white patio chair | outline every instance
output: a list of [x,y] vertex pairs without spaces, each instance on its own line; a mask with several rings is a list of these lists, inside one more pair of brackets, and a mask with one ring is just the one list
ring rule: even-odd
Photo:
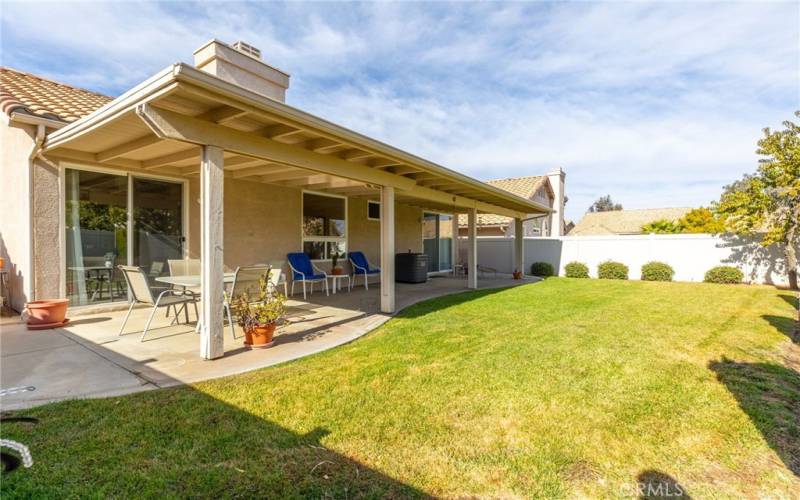
[[287,254],[288,259],[288,263],[292,272],[292,284],[291,291],[294,296],[294,286],[298,281],[302,283],[303,289],[303,297],[306,301],[306,283],[310,283],[310,292],[313,296],[313,287],[314,283],[322,283],[326,294],[329,295],[327,273],[315,266],[306,253],[299,252]]
[[[161,292],[158,297],[154,297],[153,292],[150,287],[147,273],[139,267],[118,265],[127,283],[130,296],[130,305],[120,329],[118,335],[122,335],[132,310],[137,303],[152,305],[152,310],[139,341],[143,341],[157,309],[161,307],[171,307],[179,305],[184,305],[185,317],[188,324],[188,310],[186,306],[190,303],[194,305],[196,316],[199,317],[196,302],[193,298],[185,295],[176,295],[174,290],[168,289]],[[179,319],[177,313],[173,322]]]
[[277,290],[280,285],[282,285],[284,289],[284,296],[288,297],[288,283],[284,269],[287,266],[285,261],[276,260],[269,263],[271,269],[270,278],[270,285],[273,292]]

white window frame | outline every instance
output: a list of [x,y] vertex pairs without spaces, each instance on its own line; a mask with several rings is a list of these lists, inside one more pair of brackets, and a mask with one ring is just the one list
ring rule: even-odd
[[[304,246],[306,241],[317,242],[344,242],[345,246],[345,253],[349,252],[349,230],[348,197],[346,196],[310,190],[301,190],[300,203],[301,210],[300,215],[300,225],[301,247],[300,252],[304,252]],[[344,210],[345,232],[344,237],[330,236],[306,236],[303,231],[304,209],[304,198],[305,194],[309,194],[326,197],[344,199]],[[312,259],[313,262],[327,262],[331,261],[327,254],[328,250],[325,244],[325,258],[321,259]]]
[[[367,220],[374,221],[380,221],[381,205],[379,201],[368,200],[367,203]],[[378,218],[370,217],[369,212],[370,205],[377,205],[379,210],[379,216]]]
[[[190,232],[189,179],[182,177],[168,176],[137,172],[121,169],[94,166],[62,161],[59,165],[59,231],[60,289],[62,297],[66,297],[66,198],[66,169],[94,172],[125,177],[127,181],[127,222],[126,226],[128,251],[126,257],[126,265],[133,265],[133,255],[131,250],[133,246],[133,213],[131,209],[133,204],[133,178],[149,179],[182,184],[182,228],[184,240],[183,245],[183,259],[188,257],[191,243]],[[119,305],[112,303],[100,303],[77,306],[71,306],[71,308],[85,308],[101,307],[107,305]]]

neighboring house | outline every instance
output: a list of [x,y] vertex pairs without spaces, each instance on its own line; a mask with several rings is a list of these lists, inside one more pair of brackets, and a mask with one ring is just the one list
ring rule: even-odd
[[688,207],[664,208],[594,212],[586,213],[582,219],[568,232],[568,236],[611,235],[623,235],[642,234],[642,226],[655,221],[664,220],[676,222],[693,209]]
[[[545,175],[490,180],[486,183],[514,194],[521,197],[544,205],[550,208],[550,214],[532,214],[523,222],[524,235],[528,237],[533,236],[560,236],[565,234],[564,207],[566,200],[564,192],[565,180],[565,173],[559,168]],[[493,236],[514,237],[514,222],[512,218],[495,214],[478,214],[477,227],[478,236]],[[459,217],[459,235],[464,237],[467,233],[467,216]]]
[[[202,313],[206,319],[200,335],[203,358],[222,356],[223,269],[284,259],[289,252],[306,252],[321,268],[330,267],[332,256],[359,249],[380,269],[380,302],[382,312],[395,311],[394,253],[426,251],[431,272],[452,269],[457,249],[453,238],[460,213],[475,221],[480,212],[521,220],[550,212],[549,204],[512,194],[285,104],[290,75],[262,62],[259,51],[245,44],[228,45],[213,39],[194,52],[195,66],[177,62],[114,99],[8,68],[0,69],[0,135],[2,194],[0,201],[0,253],[5,259],[15,309],[36,298],[69,297],[72,307],[125,301],[124,286],[113,266],[126,263],[143,267],[152,277],[167,273],[166,259],[191,257],[202,259]],[[468,237],[468,287],[477,288],[477,253],[475,232]],[[522,263],[520,235],[515,259]]]

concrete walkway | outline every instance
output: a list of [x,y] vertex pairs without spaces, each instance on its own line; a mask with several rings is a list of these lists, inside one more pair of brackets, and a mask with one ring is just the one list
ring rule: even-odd
[[[3,318],[0,324],[0,386],[4,389],[33,386],[35,390],[11,394],[0,399],[0,406],[6,411],[64,399],[113,396],[138,391],[189,383],[236,374],[281,363],[323,351],[355,340],[388,321],[390,316],[379,313],[379,285],[367,291],[363,287],[329,296],[317,292],[306,302],[289,299],[289,322],[277,331],[274,347],[261,350],[246,350],[242,344],[242,333],[237,326],[235,341],[228,326],[225,330],[225,356],[209,362],[199,357],[199,336],[194,333],[194,313],[190,317],[191,322],[171,325],[172,320],[159,312],[144,343],[138,340],[150,309],[134,309],[123,337],[117,335],[125,312],[98,312],[74,317],[66,328],[42,331],[28,331],[18,318]],[[450,278],[435,278],[419,285],[397,284],[397,305],[399,311],[421,300],[464,291],[464,281]],[[480,288],[499,288],[529,283],[535,280],[515,281],[503,277],[480,281]]]

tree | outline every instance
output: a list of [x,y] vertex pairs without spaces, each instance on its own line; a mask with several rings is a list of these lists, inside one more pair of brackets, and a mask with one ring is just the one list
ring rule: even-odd
[[678,223],[665,219],[660,219],[649,223],[642,226],[642,232],[646,234],[654,233],[659,234],[673,234],[682,232],[682,226]]
[[[783,243],[791,289],[798,289],[797,269],[798,265],[797,247],[800,242],[800,126],[788,120],[783,123],[785,130],[772,131],[768,128],[763,129],[764,137],[758,141],[757,153],[765,157],[759,160],[759,165],[755,174],[745,176],[740,180],[726,187],[719,201],[714,207],[717,214],[726,217],[726,228],[738,234],[764,233],[761,244],[767,246],[777,243]],[[794,113],[800,118],[800,110]]]
[[693,209],[684,215],[678,222],[682,229],[682,233],[704,233],[717,234],[725,231],[725,227],[724,218],[716,216],[712,210],[704,207]]
[[606,195],[599,198],[589,207],[588,212],[598,212],[615,211],[624,210],[621,204],[613,202],[610,195]]

